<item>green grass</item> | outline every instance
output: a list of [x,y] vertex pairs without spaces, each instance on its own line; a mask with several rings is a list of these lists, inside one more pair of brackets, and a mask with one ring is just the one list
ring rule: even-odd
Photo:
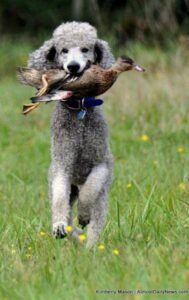
[[[43,105],[27,117],[23,117],[20,113],[22,105],[34,93],[32,89],[19,85],[14,77],[10,75],[15,65],[22,63],[18,58],[26,55],[31,46],[17,47],[19,51],[12,49],[13,57],[6,76],[6,67],[1,67],[0,122],[0,239],[0,299],[12,300],[23,299],[35,300],[84,299],[170,299],[171,295],[116,295],[96,294],[96,289],[148,290],[152,289],[187,290],[189,282],[189,120],[188,82],[189,74],[189,63],[185,47],[178,47],[165,53],[158,49],[146,49],[138,45],[131,45],[127,52],[148,69],[146,74],[132,72],[122,75],[110,91],[103,97],[105,101],[104,108],[109,126],[111,147],[115,158],[115,177],[109,197],[109,212],[106,224],[98,244],[93,250],[87,251],[84,245],[77,244],[69,239],[55,240],[50,236],[51,224],[51,216],[47,193],[47,172],[50,159],[50,121],[53,104]],[[188,295],[174,295],[174,299],[188,299]],[[140,140],[143,134],[150,136],[148,141]],[[99,244],[105,244],[105,251],[98,250]],[[112,253],[113,249],[119,249],[119,257]],[[44,231],[47,235],[41,236],[40,231]],[[177,150],[181,146],[181,153]]]

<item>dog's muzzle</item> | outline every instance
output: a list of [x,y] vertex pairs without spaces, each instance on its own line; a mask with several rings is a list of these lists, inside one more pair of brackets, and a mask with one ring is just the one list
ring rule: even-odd
[[67,68],[71,74],[77,74],[80,68],[80,64],[75,61],[73,61],[69,63],[67,67]]

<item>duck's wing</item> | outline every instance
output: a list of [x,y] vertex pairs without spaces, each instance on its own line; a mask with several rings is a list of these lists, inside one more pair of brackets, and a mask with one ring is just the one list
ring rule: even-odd
[[59,90],[70,90],[66,87],[68,87],[69,83],[76,81],[79,77],[78,76],[74,76],[70,74],[66,73],[65,74],[65,75],[61,77],[60,76],[58,73],[49,84],[48,93],[53,93]]
[[59,69],[48,69],[47,71],[46,69],[45,75],[47,76],[49,85],[51,85],[57,82],[62,80],[62,81],[66,79],[69,74],[67,74],[65,70]]
[[31,97],[30,99],[32,102],[33,103],[44,102],[48,103],[46,102],[57,101],[62,101],[66,100],[71,97],[73,93],[70,91],[57,91],[53,93],[47,94],[40,96]]
[[17,77],[19,81],[23,84],[33,86],[37,88],[41,85],[41,79],[43,72],[32,68],[22,67],[18,67],[17,70]]

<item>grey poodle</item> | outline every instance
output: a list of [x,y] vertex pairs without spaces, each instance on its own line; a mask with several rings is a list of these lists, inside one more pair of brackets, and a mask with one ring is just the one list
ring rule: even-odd
[[[112,180],[113,166],[113,158],[109,148],[107,126],[102,113],[101,107],[94,107],[84,108],[86,114],[80,120],[78,117],[78,111],[74,105],[66,105],[61,101],[56,104],[52,125],[52,149],[51,147],[52,159],[49,174],[49,187],[50,197],[52,201],[52,224],[54,237],[63,238],[67,233],[67,225],[73,226],[72,219],[72,208],[76,199],[78,199],[78,222],[82,227],[87,226],[87,246],[90,247],[96,242],[103,227],[105,221],[107,210],[107,194]],[[60,25],[53,33],[52,38],[47,41],[37,50],[30,54],[28,66],[37,69],[62,68],[72,74],[79,74],[87,68],[89,62],[98,64],[104,68],[109,68],[114,62],[114,58],[106,42],[97,38],[96,29],[87,23],[73,22],[68,22]],[[77,228],[73,227],[73,236],[78,233]],[[79,103],[80,99],[71,99],[75,103]]]

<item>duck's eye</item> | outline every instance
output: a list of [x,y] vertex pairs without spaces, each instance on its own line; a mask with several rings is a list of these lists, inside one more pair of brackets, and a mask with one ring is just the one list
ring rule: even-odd
[[63,48],[61,52],[64,53],[68,53],[68,49],[67,48]]
[[90,50],[87,48],[81,48],[81,51],[84,53],[88,52]]

